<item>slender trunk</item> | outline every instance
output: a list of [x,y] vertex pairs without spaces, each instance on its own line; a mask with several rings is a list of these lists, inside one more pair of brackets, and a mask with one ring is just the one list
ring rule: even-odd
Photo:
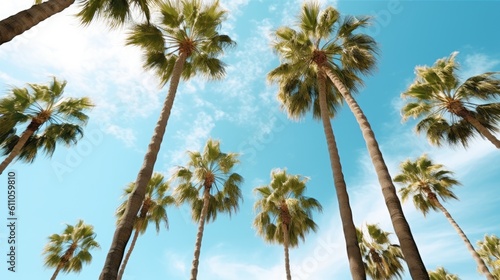
[[339,79],[331,71],[328,67],[324,66],[322,68],[342,95],[355,117],[361,129],[368,151],[377,174],[378,179],[382,189],[382,193],[391,218],[394,229],[400,243],[401,248],[409,269],[410,274],[413,279],[425,280],[429,279],[428,273],[422,260],[409,226],[403,212],[401,204],[387,167],[385,163],[374,134],[366,117],[357,103]]
[[354,224],[348,195],[337,146],[330,120],[326,99],[326,78],[322,72],[318,76],[319,100],[320,109],[322,121],[327,143],[334,183],[338,201],[339,209],[345,240],[350,269],[353,280],[361,280],[366,279],[366,275],[362,258],[357,238],[355,225]]
[[196,240],[194,254],[191,271],[191,280],[196,280],[198,271],[200,253],[201,249],[202,241],[204,230],[205,222],[208,211],[210,198],[210,188],[205,186],[204,188],[203,201],[203,207],[201,212]]
[[62,268],[62,266],[63,265],[59,264],[56,269],[51,278],[49,279],[51,280],[55,280],[57,276]]
[[477,131],[490,141],[497,149],[500,149],[500,140],[498,139],[485,127],[474,117],[467,111],[467,113],[465,114],[459,114],[459,116],[463,118],[473,126],[477,129]]
[[112,243],[99,279],[102,280],[115,280],[122,260],[125,248],[132,232],[135,218],[144,199],[147,185],[152,176],[155,163],[158,155],[177,90],[184,64],[187,58],[186,54],[182,52],[175,63],[170,83],[168,94],[165,101],[158,121],[156,126],[142,165],[137,177],[134,190],[129,197],[124,217],[116,228]]
[[75,250],[76,250],[78,244],[77,243],[73,243],[68,249],[65,253],[61,258],[61,260],[58,265],[55,271],[50,280],[55,280],[60,271],[69,261],[73,255]]
[[43,120],[33,119],[21,136],[11,152],[10,153],[4,160],[0,165],[0,176],[10,163],[18,156],[22,149],[29,139],[38,129],[46,120]]
[[435,205],[441,210],[450,223],[455,229],[464,242],[467,248],[472,255],[478,266],[480,272],[485,275],[486,279],[491,280],[495,280],[495,279],[482,259],[476,251],[470,241],[457,223],[452,217],[445,207],[441,204],[437,198],[432,200]]
[[290,262],[289,255],[289,234],[287,225],[284,223],[282,223],[282,227],[284,238],[284,244],[285,263],[285,267],[287,280],[291,280]]
[[121,280],[123,276],[125,269],[129,259],[134,248],[139,235],[139,231],[138,228],[140,228],[140,225],[138,225],[137,229],[135,229],[133,238],[130,246],[128,251],[124,258],[119,271],[117,278],[117,280]]
[[49,1],[34,5],[30,8],[0,21],[0,45],[9,41],[35,26],[42,21],[62,11],[67,8],[75,2],[75,0],[49,0]]

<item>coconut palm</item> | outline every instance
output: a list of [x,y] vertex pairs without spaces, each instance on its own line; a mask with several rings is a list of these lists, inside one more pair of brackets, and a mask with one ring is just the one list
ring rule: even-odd
[[275,169],[271,171],[271,184],[254,188],[254,191],[258,197],[254,207],[257,213],[253,223],[259,235],[261,235],[266,242],[282,244],[284,248],[285,258],[285,268],[287,280],[291,280],[291,275],[289,259],[289,247],[297,247],[300,239],[304,242],[306,234],[310,231],[316,231],[317,226],[312,217],[312,210],[322,211],[322,205],[314,198],[304,196],[307,179],[298,175],[293,175],[287,174],[286,170]]
[[186,166],[178,167],[173,176],[178,183],[174,193],[179,204],[187,202],[191,206],[193,220],[198,223],[198,228],[191,271],[191,280],[197,279],[198,268],[205,223],[211,222],[215,221],[218,213],[227,213],[230,215],[239,209],[239,203],[242,198],[240,187],[244,179],[237,173],[232,172],[235,165],[239,163],[237,154],[233,153],[223,153],[220,149],[220,142],[215,140],[209,139],[206,144],[202,153],[189,151],[189,160]]
[[209,3],[196,0],[189,0],[185,1],[167,1],[160,6],[161,14],[158,25],[139,24],[134,26],[128,40],[128,44],[141,47],[145,53],[145,68],[154,69],[164,84],[170,81],[169,89],[158,121],[136,181],[135,188],[128,202],[124,218],[117,227],[100,280],[115,279],[117,274],[125,248],[133,229],[133,222],[142,203],[148,181],[150,180],[173,104],[180,78],[188,79],[196,74],[200,74],[206,78],[219,79],[225,75],[224,64],[216,57],[222,54],[225,48],[235,44],[229,37],[218,33],[221,23],[225,18],[226,12],[221,9],[218,2]]
[[[65,98],[63,94],[67,81],[59,81],[54,77],[48,85],[36,84],[28,84],[28,88],[14,88],[8,92],[7,96],[0,100],[0,137],[3,141],[0,144],[3,154],[7,156],[0,165],[0,175],[15,158],[29,163],[33,162],[40,149],[49,157],[54,153],[57,143],[61,142],[69,146],[76,144],[83,135],[83,126],[87,123],[88,117],[84,112],[92,108],[93,104],[88,97],[76,98]],[[15,132],[21,128],[24,130],[19,136]]]
[[447,210],[441,203],[438,197],[445,202],[449,199],[458,199],[451,189],[454,186],[460,185],[459,181],[452,177],[453,172],[447,170],[440,164],[434,164],[425,154],[414,161],[408,159],[400,164],[400,173],[393,180],[404,185],[399,191],[404,202],[411,196],[416,208],[422,212],[424,216],[431,210],[440,210],[445,216],[464,242],[467,248],[472,255],[478,266],[480,272],[486,276],[488,280],[494,280],[494,279],[484,262],[476,251],[468,238]]
[[[411,117],[420,119],[416,126],[417,133],[425,132],[430,143],[440,146],[444,142],[454,145],[460,144],[467,148],[469,141],[478,134],[486,138],[500,150],[500,141],[494,134],[500,130],[500,102],[491,102],[500,96],[500,72],[489,72],[467,78],[462,84],[457,73],[459,66],[455,59],[458,53],[454,52],[448,57],[437,60],[432,67],[425,66],[415,67],[416,79],[402,95],[403,99],[410,98],[402,109],[403,121]],[[478,101],[484,101],[489,103],[479,104]]]
[[[107,24],[113,27],[121,25],[131,18],[133,8],[139,9],[149,22],[150,16],[150,7],[158,0],[80,0],[81,9],[77,15],[83,24],[90,24],[95,18],[103,18]],[[42,0],[36,0],[33,6],[7,18],[0,21],[0,45],[10,41],[17,36],[32,28],[41,22],[63,11],[74,3],[76,0],[49,0],[42,3]]]
[[[308,93],[312,92],[311,88],[304,85],[308,83],[312,83],[311,79],[318,81],[318,88],[331,83],[335,89],[331,91],[339,96],[330,97],[330,101],[340,98],[346,102],[358,121],[382,189],[383,195],[397,236],[409,268],[410,273],[414,279],[428,279],[428,275],[403,212],[397,193],[373,132],[365,115],[351,94],[363,83],[359,74],[369,74],[373,69],[376,62],[375,56],[377,49],[373,37],[357,32],[370,23],[369,18],[365,17],[341,16],[338,11],[331,7],[321,10],[319,4],[315,2],[309,2],[303,5],[301,14],[296,28],[280,27],[276,32],[277,40],[273,45],[281,60],[281,64],[270,73],[270,80],[282,80],[280,87],[287,91],[291,91],[295,87],[300,87],[295,91],[303,93],[291,98],[303,104],[313,102]],[[353,257],[357,253],[352,248],[351,272],[356,279],[364,279],[361,273],[362,267],[361,257]],[[354,237],[355,228],[353,225],[350,231],[351,246],[356,246],[357,242]],[[330,112],[324,102],[319,102],[323,112]],[[300,107],[289,110],[300,112]],[[319,95],[324,100],[328,100],[328,95],[324,98]],[[338,207],[347,207],[345,203]],[[321,117],[325,124],[326,117]],[[336,160],[331,160],[332,166]]]
[[435,271],[429,271],[430,280],[460,280],[460,279],[457,275],[453,274],[450,274],[447,270],[442,267],[438,267]]
[[[121,280],[127,264],[136,243],[138,236],[145,233],[149,224],[153,223],[155,224],[157,233],[159,233],[161,223],[163,222],[168,230],[168,218],[166,210],[166,207],[175,203],[173,196],[167,194],[170,185],[164,180],[164,176],[159,173],[154,173],[147,186],[145,198],[144,199],[139,214],[135,220],[134,231],[134,235],[127,253],[122,263],[117,279]],[[116,212],[117,219],[117,223],[122,219],[126,206],[126,199],[118,208]],[[134,183],[130,183],[124,190],[124,196],[127,200],[134,188]]]
[[402,279],[402,273],[405,271],[402,265],[403,255],[399,245],[391,243],[389,237],[390,233],[381,230],[379,226],[375,224],[366,224],[365,229],[357,228],[358,239],[363,257],[366,273],[373,279],[387,280],[392,279]]
[[500,279],[500,238],[494,235],[489,235],[491,236],[486,235],[483,241],[478,241],[477,245],[479,248],[477,252],[489,267],[493,270],[492,274],[498,279]]
[[50,280],[54,280],[61,271],[66,273],[73,272],[79,272],[82,270],[83,264],[89,264],[92,260],[91,250],[99,248],[99,244],[95,241],[96,234],[94,233],[93,226],[86,224],[81,219],[74,226],[67,224],[65,229],[62,234],[54,234],[48,237],[49,242],[45,247],[42,254],[45,255],[45,266],[51,268],[56,268],[56,269]]

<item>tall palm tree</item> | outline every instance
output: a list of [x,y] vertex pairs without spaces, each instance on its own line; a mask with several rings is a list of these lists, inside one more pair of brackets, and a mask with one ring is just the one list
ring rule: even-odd
[[403,99],[410,98],[402,109],[403,120],[412,117],[421,119],[416,126],[416,132],[425,132],[430,143],[440,145],[444,142],[454,145],[462,144],[466,148],[470,140],[478,134],[486,138],[500,150],[500,140],[493,134],[500,131],[500,102],[479,104],[478,101],[492,101],[500,96],[500,72],[489,72],[467,78],[462,84],[457,73],[459,66],[455,59],[458,53],[454,52],[448,57],[437,60],[432,67],[425,66],[415,67],[416,79],[402,95]]
[[[6,157],[0,165],[0,175],[15,158],[28,162],[33,162],[39,150],[43,150],[49,157],[54,153],[57,142],[62,142],[68,145],[76,144],[83,135],[83,127],[89,118],[84,112],[92,108],[93,104],[88,97],[76,98],[63,98],[66,81],[59,81],[54,77],[48,85],[34,84],[28,84],[29,88],[12,88],[5,98],[0,99],[0,118],[2,122],[0,126],[0,138],[4,141],[0,145]],[[20,135],[15,134],[16,128],[26,127]]]
[[[365,115],[351,94],[362,81],[358,74],[369,74],[373,69],[376,62],[375,55],[377,50],[374,38],[356,31],[369,24],[369,18],[348,16],[341,17],[338,11],[331,7],[321,10],[319,4],[315,2],[310,2],[303,5],[297,28],[283,27],[279,28],[276,33],[279,40],[273,45],[281,60],[281,65],[274,70],[274,76],[279,76],[300,82],[308,82],[310,78],[304,78],[313,72],[318,78],[318,87],[331,82],[340,96],[332,98],[342,98],[353,112],[360,127],[381,186],[383,195],[397,236],[409,268],[410,273],[414,279],[428,279],[428,275],[403,212],[397,193],[373,132]],[[356,279],[363,279],[360,272],[361,258],[348,256],[356,260],[357,268],[354,272],[351,262],[351,272]],[[306,95],[302,95],[302,102],[309,102]],[[351,227],[350,234],[354,236],[355,227]],[[358,244],[354,238],[350,237],[352,244]],[[310,91],[309,87],[303,87],[301,91]],[[329,81],[323,82],[326,76]],[[292,82],[289,86],[295,86]]]
[[[150,7],[158,0],[81,0],[80,4],[82,8],[77,15],[83,24],[89,24],[96,18],[104,18],[107,24],[113,27],[121,25],[127,21],[130,17],[134,8],[138,8],[149,22],[150,16]],[[0,45],[10,41],[17,36],[32,28],[41,22],[61,12],[73,4],[76,0],[50,0],[43,2],[40,0],[36,0],[33,6],[7,18],[0,21]]]
[[415,207],[425,215],[431,210],[439,210],[443,213],[450,223],[455,229],[464,242],[467,248],[472,255],[478,266],[479,271],[483,274],[490,280],[494,279],[484,262],[476,251],[468,238],[447,210],[441,203],[438,197],[445,201],[449,199],[458,199],[451,189],[452,187],[460,184],[456,179],[452,178],[453,172],[447,170],[440,164],[434,164],[425,154],[414,161],[407,160],[401,163],[400,168],[400,173],[393,180],[404,185],[399,191],[404,202],[411,196]]
[[284,246],[286,278],[291,280],[291,275],[289,259],[289,247],[297,247],[300,239],[305,242],[305,237],[308,232],[317,230],[317,226],[312,217],[312,210],[322,211],[322,206],[316,199],[304,196],[307,179],[298,175],[293,175],[287,174],[286,170],[275,169],[271,171],[271,184],[254,188],[254,191],[258,197],[254,207],[257,213],[253,223],[259,235],[261,235],[266,242],[282,244]]
[[[160,230],[160,225],[163,221],[168,230],[168,218],[166,210],[166,207],[175,203],[175,199],[167,193],[169,189],[169,184],[164,180],[164,176],[159,173],[154,173],[147,186],[145,198],[144,199],[139,214],[135,220],[134,235],[127,253],[121,265],[117,279],[121,280],[127,264],[136,243],[138,236],[145,233],[149,224],[154,223],[158,234]],[[118,208],[116,212],[117,219],[117,223],[122,219],[126,206],[126,199]],[[124,190],[124,197],[127,198],[129,197],[134,188],[134,183],[130,183]]]
[[500,238],[494,235],[489,235],[491,236],[486,235],[483,241],[478,241],[477,245],[479,246],[478,253],[485,262],[493,270],[492,274],[498,279],[500,279]]
[[430,280],[459,280],[461,279],[457,276],[459,275],[451,274],[448,271],[442,267],[438,267],[435,271],[429,271]]
[[150,180],[173,104],[181,76],[185,80],[197,74],[213,79],[221,79],[225,73],[225,64],[217,58],[228,47],[235,44],[229,36],[217,33],[226,15],[225,11],[221,9],[218,2],[209,3],[196,0],[187,0],[185,1],[167,1],[160,6],[161,14],[158,25],[140,24],[134,26],[128,40],[128,44],[139,46],[144,50],[145,56],[144,67],[155,70],[163,84],[170,82],[168,93],[141,168],[136,179],[135,188],[130,197],[124,214],[124,218],[117,227],[100,279],[102,280],[115,279],[121,262],[126,245],[133,229],[133,222],[142,203],[148,181]]
[[212,222],[216,219],[218,213],[227,213],[230,215],[239,209],[239,202],[242,198],[240,187],[244,179],[238,174],[232,171],[235,165],[239,163],[237,154],[233,153],[223,153],[220,149],[220,142],[215,140],[209,139],[206,144],[202,153],[189,151],[189,160],[186,166],[179,167],[174,173],[173,178],[179,182],[174,192],[179,204],[186,202],[191,206],[193,220],[198,223],[198,228],[191,271],[191,280],[197,279],[200,254],[205,223]]
[[365,268],[368,275],[373,279],[387,280],[392,279],[402,279],[402,274],[404,270],[402,263],[404,259],[399,245],[391,243],[389,237],[390,233],[381,230],[379,226],[375,224],[366,224],[365,231],[361,228],[357,228],[358,239],[363,256]]
[[89,251],[100,247],[99,245],[95,240],[95,234],[92,225],[85,224],[81,219],[74,226],[68,224],[62,234],[54,234],[49,237],[49,242],[45,247],[42,254],[45,255],[45,267],[56,268],[56,269],[50,280],[55,280],[60,271],[67,273],[72,272],[81,272],[83,264],[89,264],[93,258]]

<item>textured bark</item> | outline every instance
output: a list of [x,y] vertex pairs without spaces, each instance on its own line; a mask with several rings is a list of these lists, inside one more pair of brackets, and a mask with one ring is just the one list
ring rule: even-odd
[[287,224],[283,223],[282,224],[282,228],[284,236],[284,246],[285,262],[285,266],[286,276],[287,280],[291,280],[290,262],[289,255],[289,234]]
[[124,251],[133,229],[135,218],[144,199],[147,185],[152,176],[154,167],[160,148],[173,104],[183,68],[185,62],[187,57],[186,53],[181,53],[174,66],[168,94],[166,98],[158,121],[156,126],[142,165],[135,183],[135,189],[130,195],[124,215],[124,217],[117,227],[102,271],[99,280],[115,280],[123,257]]
[[467,111],[466,113],[460,114],[458,115],[463,118],[477,129],[477,131],[481,134],[487,139],[498,149],[500,149],[500,140],[498,139],[485,127],[475,118]]
[[62,11],[67,8],[75,2],[75,0],[51,0],[35,5],[28,9],[20,12],[1,21],[0,22],[0,45],[9,41],[35,26],[42,21]]
[[198,230],[196,240],[194,254],[191,271],[191,280],[196,280],[198,271],[200,253],[201,251],[202,240],[204,231],[205,221],[208,212],[210,197],[210,188],[204,186],[203,205],[202,211],[200,216]]
[[478,265],[478,269],[481,273],[485,275],[486,279],[491,280],[495,280],[495,279],[482,259],[474,248],[470,241],[467,237],[463,231],[444,206],[440,203],[438,199],[434,198],[432,201],[443,213],[453,227],[464,242],[467,248],[471,254]]
[[323,66],[322,68],[338,90],[342,95],[344,99],[353,113],[361,129],[368,151],[377,174],[378,179],[382,189],[382,193],[391,218],[394,229],[397,236],[412,279],[426,280],[429,279],[428,273],[422,260],[412,234],[408,223],[404,215],[401,204],[396,192],[395,188],[372,129],[365,115],[357,103],[343,84],[332,72],[328,67]]
[[139,230],[135,229],[134,234],[132,241],[128,251],[124,258],[119,271],[117,278],[117,280],[121,280],[123,276],[126,266],[133,250],[135,247],[135,245],[139,235]]
[[333,174],[334,184],[337,197],[344,236],[351,274],[354,280],[362,280],[366,279],[366,275],[357,237],[356,230],[353,220],[347,189],[343,174],[338,150],[328,112],[326,97],[326,77],[321,72],[318,77],[319,101],[321,115],[324,131],[326,137],[332,172]]

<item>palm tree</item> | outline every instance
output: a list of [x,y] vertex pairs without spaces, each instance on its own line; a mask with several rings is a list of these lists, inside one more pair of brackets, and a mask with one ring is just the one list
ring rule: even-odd
[[161,14],[158,25],[140,24],[134,26],[128,40],[128,44],[139,46],[145,51],[145,68],[154,69],[164,84],[170,81],[168,93],[141,168],[138,174],[133,192],[129,199],[123,219],[117,227],[100,279],[102,280],[115,279],[123,256],[124,251],[133,229],[133,222],[142,203],[145,193],[147,184],[150,180],[170,114],[179,82],[181,77],[188,79],[196,74],[200,74],[207,78],[216,79],[221,79],[225,75],[224,64],[216,57],[222,54],[225,48],[235,44],[229,36],[219,34],[218,30],[227,13],[220,8],[218,2],[208,3],[197,0],[187,1],[167,1],[160,6]]
[[[0,128],[0,137],[3,141],[0,145],[4,155],[8,155],[0,165],[0,175],[15,158],[29,163],[33,162],[39,150],[43,150],[47,156],[51,157],[55,150],[57,142],[62,142],[69,146],[76,144],[83,135],[83,128],[89,117],[83,112],[93,107],[93,105],[89,98],[62,98],[67,81],[59,81],[54,77],[48,85],[34,84],[28,84],[30,88],[12,88],[5,98],[0,99],[0,114],[2,122]],[[29,123],[20,136],[15,134],[16,128]]]
[[[167,194],[170,185],[164,181],[164,176],[159,173],[154,173],[147,186],[146,194],[142,204],[140,212],[135,221],[134,231],[134,235],[127,253],[122,263],[117,279],[121,280],[125,269],[131,254],[135,246],[138,236],[145,233],[150,222],[151,223],[155,223],[157,234],[160,230],[160,225],[163,221],[168,230],[168,216],[165,208],[170,205],[174,204],[175,200],[172,196]],[[126,206],[126,199],[118,208],[116,214],[117,218],[117,224],[122,219]],[[124,197],[127,198],[129,197],[134,188],[134,183],[130,183],[124,190]]]
[[60,270],[66,273],[73,272],[81,272],[83,264],[88,264],[92,261],[92,256],[89,251],[100,247],[99,245],[95,240],[95,234],[92,225],[85,224],[82,220],[79,220],[75,226],[67,224],[66,228],[61,235],[55,234],[49,236],[49,242],[45,247],[42,254],[45,255],[45,267],[56,268],[56,269],[50,280],[55,280]]
[[399,245],[390,243],[389,237],[390,233],[381,230],[377,224],[366,224],[366,231],[360,228],[357,228],[357,232],[358,238],[364,261],[365,269],[368,275],[373,279],[389,280],[390,279],[402,279],[402,274],[404,270],[401,262],[403,261],[403,255]]
[[[428,275],[403,212],[397,193],[373,132],[365,115],[351,94],[362,81],[358,74],[367,74],[371,72],[375,65],[376,44],[373,38],[357,31],[369,24],[369,18],[348,16],[341,17],[338,11],[331,7],[321,10],[319,4],[315,2],[310,2],[303,5],[297,28],[281,27],[275,32],[278,38],[274,48],[282,61],[280,66],[273,70],[271,79],[279,79],[294,81],[290,83],[282,82],[281,86],[290,91],[290,87],[301,86],[297,91],[311,92],[311,87],[305,87],[304,84],[310,82],[309,75],[315,75],[318,82],[318,89],[331,82],[334,87],[333,93],[339,92],[340,96],[331,97],[330,101],[340,97],[346,102],[358,121],[381,186],[383,195],[397,236],[409,268],[410,273],[414,279],[428,279]],[[362,267],[361,257],[355,257],[356,252],[353,248],[349,257],[356,261],[350,262],[351,272],[356,279],[364,279],[361,273]],[[307,94],[301,94],[294,98],[303,103],[311,102]],[[351,246],[356,246],[355,228],[353,225],[350,231]],[[327,106],[320,100],[328,100],[328,96],[324,97],[319,93],[321,110],[325,113]],[[298,107],[290,110],[300,111]],[[322,117],[324,123],[327,117]],[[353,270],[353,264],[358,266]],[[346,207],[346,203],[339,207]],[[331,160],[333,166],[335,161]]]
[[[121,25],[131,18],[132,11],[137,7],[149,22],[150,16],[150,7],[158,0],[83,0],[80,4],[82,8],[77,15],[80,19],[82,23],[86,25],[91,23],[95,18],[104,18],[107,24],[113,27]],[[17,36],[32,28],[41,22],[61,12],[73,4],[76,0],[49,0],[42,3],[42,0],[36,0],[33,6],[7,18],[0,21],[0,45],[10,41]]]
[[318,227],[312,218],[312,210],[322,211],[322,206],[316,199],[304,196],[307,179],[298,175],[293,175],[287,174],[286,170],[275,169],[271,171],[271,184],[255,188],[254,192],[258,195],[258,199],[255,203],[254,209],[258,212],[253,223],[259,235],[261,235],[266,242],[282,244],[284,246],[285,260],[285,267],[287,279],[291,280],[291,276],[289,258],[289,247],[294,247],[298,246],[299,240],[305,241],[306,234],[311,230],[316,231]]
[[500,85],[499,72],[489,72],[467,78],[462,84],[457,73],[459,66],[455,59],[458,53],[454,52],[449,57],[437,60],[432,67],[422,66],[415,69],[416,79],[406,92],[402,93],[402,97],[410,99],[402,109],[403,120],[412,117],[421,119],[416,126],[417,133],[425,131],[429,142],[438,146],[445,142],[454,145],[462,144],[466,148],[470,140],[479,133],[479,135],[486,138],[500,150],[500,140],[494,136],[494,132],[499,132],[500,112],[500,102],[481,104],[475,102],[480,101],[491,101],[500,96]]
[[495,279],[500,279],[500,238],[494,235],[489,235],[491,236],[486,235],[483,241],[478,241],[477,245],[479,246],[478,253],[488,266],[493,269],[492,274],[497,278]]
[[478,254],[465,234],[447,210],[441,203],[438,197],[445,201],[449,199],[458,199],[451,189],[452,187],[460,184],[456,179],[452,178],[453,172],[444,169],[442,164],[435,164],[424,155],[412,162],[409,159],[401,163],[400,168],[401,173],[394,178],[395,182],[405,185],[399,191],[404,202],[411,196],[415,207],[425,215],[431,210],[439,210],[443,213],[450,223],[455,229],[464,242],[467,248],[472,255],[478,266],[480,272],[484,274],[489,280],[494,280],[494,279],[484,262]]
[[438,267],[435,271],[429,271],[430,280],[460,280],[460,279],[457,275],[453,274],[450,274],[447,270],[442,267]]
[[192,211],[192,217],[195,222],[199,222],[191,271],[191,280],[197,279],[200,253],[205,223],[211,222],[215,221],[218,213],[227,213],[230,215],[239,209],[239,201],[243,199],[239,186],[243,183],[243,178],[237,173],[232,172],[233,167],[238,163],[237,154],[231,153],[223,153],[220,149],[220,142],[215,140],[209,139],[206,144],[203,153],[188,151],[189,160],[186,166],[178,167],[173,176],[178,182],[178,184],[174,192],[179,204],[186,202],[190,204]]

